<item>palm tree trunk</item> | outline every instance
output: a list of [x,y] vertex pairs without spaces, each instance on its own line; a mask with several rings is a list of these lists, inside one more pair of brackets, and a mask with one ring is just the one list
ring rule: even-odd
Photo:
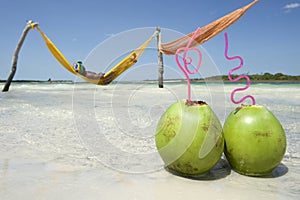
[[156,29],[158,32],[157,36],[158,56],[158,84],[159,88],[163,88],[163,76],[164,70],[163,57],[162,52],[159,51],[159,46],[161,38],[160,28],[158,26]]
[[28,21],[23,31],[19,41],[14,52],[12,60],[12,65],[11,72],[2,91],[2,92],[6,92],[10,89],[9,88],[14,76],[17,69],[17,65],[18,57],[19,52],[22,46],[27,34],[31,28],[35,27],[38,24],[36,23],[31,22],[33,21]]

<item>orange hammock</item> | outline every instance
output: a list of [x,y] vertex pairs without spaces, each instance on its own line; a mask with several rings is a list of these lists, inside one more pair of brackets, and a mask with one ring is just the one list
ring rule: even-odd
[[[198,35],[191,44],[190,47],[194,47],[199,45],[207,41],[225,29],[231,25],[241,17],[242,17],[245,12],[256,3],[258,2],[258,0],[254,0],[254,1],[247,5],[241,8],[236,10],[221,18],[220,18],[213,22],[207,25],[200,29],[200,31]],[[186,47],[191,38],[194,33],[194,32],[191,33],[183,37],[171,42],[162,44],[160,40],[159,43],[159,50],[163,53],[167,55],[174,55],[179,48]]]

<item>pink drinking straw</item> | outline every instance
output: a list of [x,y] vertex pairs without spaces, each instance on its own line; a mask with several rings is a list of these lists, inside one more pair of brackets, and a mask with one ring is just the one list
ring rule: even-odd
[[241,100],[237,101],[234,100],[234,95],[236,92],[245,90],[249,88],[251,84],[251,82],[250,78],[246,75],[242,75],[237,77],[238,78],[232,79],[232,77],[231,76],[233,72],[239,69],[243,66],[243,60],[241,56],[235,56],[229,57],[228,54],[228,36],[226,32],[224,33],[225,39],[225,50],[224,54],[226,59],[228,60],[232,60],[236,59],[240,60],[240,65],[236,67],[229,71],[228,76],[228,77],[231,82],[235,82],[243,78],[244,78],[247,80],[247,84],[246,86],[242,88],[238,88],[234,89],[231,93],[231,101],[236,104],[239,104],[243,102],[248,98],[250,98],[252,101],[252,105],[254,105],[256,104],[255,100],[253,96],[249,95],[244,96]]
[[[187,74],[193,74],[197,73],[200,68],[200,67],[202,60],[202,55],[199,49],[194,47],[192,47],[190,48],[191,43],[192,43],[197,35],[200,31],[200,28],[198,28],[194,33],[186,47],[184,47],[177,49],[176,54],[176,62],[178,66],[183,72],[187,80],[188,86],[188,96],[187,101],[190,102],[191,102],[190,97],[191,99],[191,89],[189,75]],[[194,71],[190,71],[188,67],[188,65],[192,64],[193,61],[191,57],[187,57],[187,52],[189,51],[192,50],[196,51],[199,56],[199,60],[196,67]],[[182,50],[183,52],[183,62],[184,66],[183,68],[179,60],[179,54]]]

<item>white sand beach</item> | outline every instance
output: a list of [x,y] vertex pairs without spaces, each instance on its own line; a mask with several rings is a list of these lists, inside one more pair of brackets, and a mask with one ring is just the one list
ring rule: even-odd
[[[223,156],[219,163],[207,174],[194,179],[190,179],[174,175],[165,170],[161,159],[156,149],[154,139],[157,122],[167,107],[178,100],[186,98],[186,83],[166,83],[164,89],[159,89],[156,83],[137,82],[114,84],[102,87],[84,83],[69,84],[51,83],[12,83],[9,93],[0,93],[0,199],[7,200],[26,199],[86,199],[225,199],[300,199],[300,89],[299,84],[253,84],[247,92],[255,96],[257,104],[265,106],[281,121],[287,136],[287,151],[281,164],[267,177],[251,177],[240,175],[232,170]],[[226,117],[236,106],[231,103],[229,99],[230,91],[238,84],[212,84],[208,86],[204,84],[192,84],[193,94],[193,99],[205,101],[214,109],[222,124]]]

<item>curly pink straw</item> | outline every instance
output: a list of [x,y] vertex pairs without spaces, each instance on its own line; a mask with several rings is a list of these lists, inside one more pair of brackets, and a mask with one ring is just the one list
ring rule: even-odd
[[236,104],[239,104],[246,100],[248,98],[250,98],[252,101],[252,105],[254,105],[256,104],[255,100],[253,96],[249,95],[244,96],[241,100],[237,101],[234,100],[234,95],[237,91],[241,91],[245,90],[249,88],[251,84],[251,82],[250,78],[246,75],[242,75],[237,77],[238,78],[232,79],[232,77],[231,76],[234,71],[240,69],[243,65],[243,60],[241,56],[237,56],[229,57],[228,54],[228,37],[226,32],[224,33],[225,39],[225,50],[224,54],[227,60],[231,60],[238,59],[240,60],[240,64],[239,66],[234,68],[228,73],[228,77],[231,82],[235,82],[243,78],[244,78],[247,80],[247,84],[246,86],[242,88],[238,88],[234,89],[231,93],[231,101]]
[[[194,33],[192,37],[186,47],[184,47],[177,49],[176,54],[176,62],[179,67],[183,72],[187,80],[188,86],[188,99],[187,97],[188,102],[191,102],[190,97],[191,99],[191,91],[190,80],[188,74],[193,74],[197,73],[200,68],[200,67],[202,60],[202,55],[199,49],[194,47],[190,48],[190,46],[193,41],[197,35],[200,31],[200,28],[198,28]],[[187,52],[190,50],[195,50],[198,54],[200,58],[198,63],[197,66],[194,71],[190,71],[188,67],[188,65],[192,64],[192,59],[191,57],[187,57]],[[179,54],[182,50],[183,52],[183,60],[184,68],[180,63],[179,58]]]

